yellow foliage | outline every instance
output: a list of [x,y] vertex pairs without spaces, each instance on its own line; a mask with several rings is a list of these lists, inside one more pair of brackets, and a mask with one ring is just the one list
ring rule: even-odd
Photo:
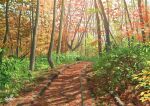
[[139,82],[137,86],[136,85],[136,89],[138,89],[142,88],[142,90],[140,94],[140,98],[141,96],[140,100],[143,102],[147,102],[146,101],[150,102],[150,69],[149,68],[145,68],[142,72],[136,75],[133,75],[133,79],[137,80]]

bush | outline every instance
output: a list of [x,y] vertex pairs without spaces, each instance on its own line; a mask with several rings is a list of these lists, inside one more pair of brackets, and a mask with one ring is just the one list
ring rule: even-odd
[[140,98],[141,96],[140,100],[143,102],[147,102],[145,101],[150,102],[150,67],[148,67],[144,69],[143,68],[142,72],[141,72],[138,74],[134,74],[133,76],[133,80],[134,80],[138,81],[138,83],[136,87],[137,90],[140,90]]
[[29,71],[27,69],[27,64],[28,64],[26,60],[22,61],[18,60],[20,59],[16,59],[12,58],[10,59],[6,58],[8,59],[4,59],[2,64],[0,66],[0,102],[4,101],[7,98],[16,96],[17,94],[23,86],[24,83],[30,80],[31,75]]
[[142,46],[143,45],[136,45],[136,46],[129,48],[118,48],[113,50],[109,53],[105,53],[104,55],[100,57],[98,61],[97,60],[94,66],[95,74],[95,76],[94,77],[98,79],[103,79],[103,81],[98,80],[100,85],[101,84],[104,85],[103,88],[104,89],[108,91],[111,90],[115,90],[117,86],[118,87],[124,89],[128,83],[133,83],[132,80],[132,76],[133,74],[141,72],[141,71],[145,66],[146,65],[145,62],[150,57],[149,52],[150,54],[150,47],[146,45]]

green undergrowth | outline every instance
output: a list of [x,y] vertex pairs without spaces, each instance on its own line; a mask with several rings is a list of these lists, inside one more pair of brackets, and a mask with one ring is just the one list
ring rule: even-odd
[[137,89],[140,90],[141,94],[140,96],[142,101],[147,101],[150,96],[149,94],[150,90],[149,73],[150,65],[148,61],[150,61],[150,46],[148,45],[137,45],[129,48],[127,47],[119,47],[115,49],[114,49],[108,53],[104,53],[101,56],[92,58],[93,59],[87,59],[93,62],[94,62],[94,72],[93,76],[92,76],[96,84],[97,88],[97,95],[104,95],[104,94],[109,92],[110,91],[114,91],[119,88],[122,92],[123,91],[127,88],[128,84],[131,84],[137,86]]
[[[55,53],[53,53],[53,59],[56,66],[56,67],[61,64],[67,64],[72,63],[76,61],[78,57],[80,57],[77,52],[66,52],[68,53],[63,53],[59,55],[59,59],[56,61],[57,54]],[[40,56],[36,58],[36,70],[46,69],[49,68],[49,62],[48,64],[47,56],[43,56],[45,55],[41,56]]]
[[31,80],[32,80],[32,78],[31,74],[27,69],[27,62],[28,64],[27,60],[22,60],[14,58],[5,58],[0,66],[0,102],[2,102],[6,100],[11,97],[17,96],[19,94],[17,94],[19,90],[23,87],[23,84]]

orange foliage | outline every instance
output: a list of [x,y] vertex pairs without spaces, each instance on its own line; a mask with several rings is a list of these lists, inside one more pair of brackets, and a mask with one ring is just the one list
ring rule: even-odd
[[143,38],[142,35],[136,35],[136,39],[139,41],[142,41]]

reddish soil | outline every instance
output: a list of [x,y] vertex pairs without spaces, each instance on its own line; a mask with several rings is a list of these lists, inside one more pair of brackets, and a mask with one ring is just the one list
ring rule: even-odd
[[[34,94],[31,94],[31,93],[21,98],[17,98],[19,99],[17,100],[21,99],[22,102],[18,102],[17,104],[13,102],[13,103],[5,105],[6,106],[15,106],[19,103],[21,103],[21,104],[17,106],[82,106],[83,103],[84,105],[85,106],[94,106],[93,101],[90,95],[90,91],[88,89],[87,82],[85,77],[86,77],[85,73],[86,67],[91,66],[91,63],[87,62],[81,62],[76,64],[68,66],[67,68],[63,70],[60,74],[51,84],[45,91],[43,95],[39,97],[35,98],[34,99]],[[38,93],[37,91],[36,94]]]

